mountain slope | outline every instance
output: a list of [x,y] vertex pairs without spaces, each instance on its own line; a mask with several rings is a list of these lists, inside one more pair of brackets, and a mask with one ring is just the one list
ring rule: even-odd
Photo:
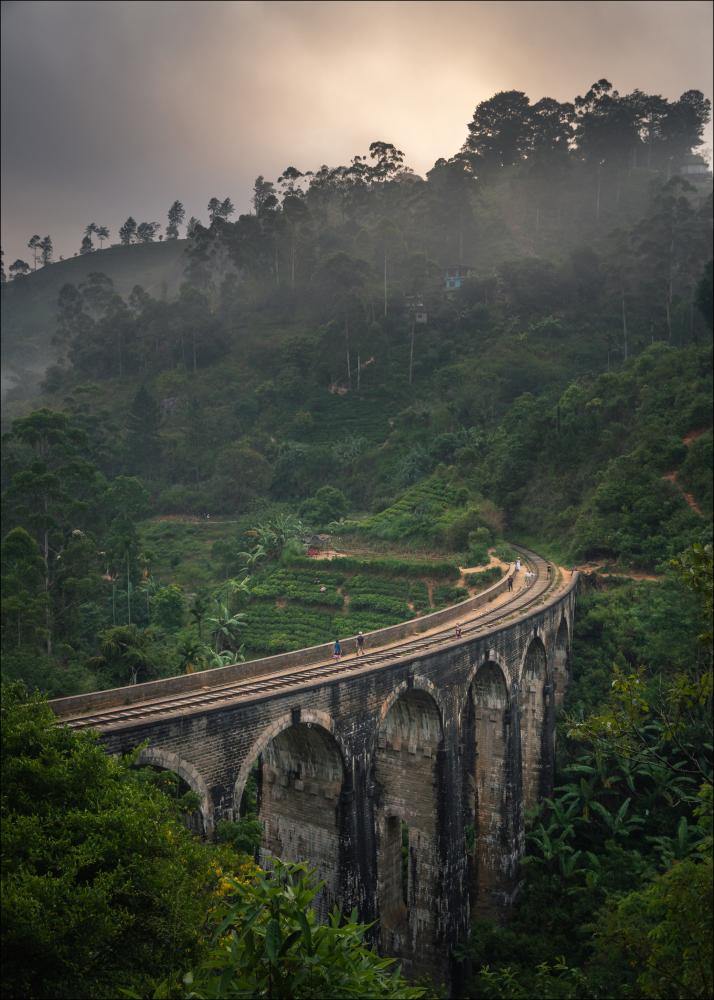
[[2,376],[3,394],[11,386],[27,380],[29,389],[32,383],[36,383],[54,358],[51,340],[54,334],[59,290],[66,283],[80,285],[91,272],[102,272],[113,280],[116,291],[126,297],[137,283],[155,298],[174,297],[183,278],[183,256],[187,240],[177,240],[133,246],[114,246],[85,255],[53,263],[21,279],[2,286]]

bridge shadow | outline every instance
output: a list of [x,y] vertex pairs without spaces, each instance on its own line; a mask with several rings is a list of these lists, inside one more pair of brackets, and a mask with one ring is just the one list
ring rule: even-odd
[[260,865],[269,869],[273,856],[286,861],[305,862],[316,871],[316,878],[326,884],[314,902],[318,919],[324,921],[332,907],[340,901],[340,874],[344,867],[342,828],[342,808],[345,773],[342,753],[335,739],[328,730],[311,721],[289,725],[276,734],[252,761],[257,779],[257,815],[263,829],[259,858]]
[[380,947],[383,954],[400,956],[409,975],[432,971],[438,964],[438,934],[440,913],[443,903],[438,798],[440,781],[439,762],[443,741],[443,729],[440,711],[434,699],[425,691],[412,689],[404,692],[394,702],[380,725],[373,761],[373,780],[375,791],[375,821],[377,856],[377,901],[380,924]]
[[508,782],[508,765],[511,717],[509,692],[503,669],[495,661],[486,661],[479,666],[468,693],[463,722],[464,773],[465,778],[466,846],[468,856],[470,912],[483,917],[496,915],[513,888],[513,866],[510,862]]

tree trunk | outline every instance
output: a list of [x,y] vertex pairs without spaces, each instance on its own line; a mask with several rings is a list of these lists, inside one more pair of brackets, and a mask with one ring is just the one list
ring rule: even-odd
[[348,385],[350,389],[352,388],[351,375],[350,355],[349,336],[349,326],[346,320],[345,325],[346,358],[347,364],[347,375]]
[[[45,592],[46,604],[45,615],[47,636],[46,641],[47,656],[50,657],[52,653],[52,636],[51,631],[52,627],[49,595],[50,591],[49,566],[49,532],[45,528],[43,539],[43,557],[45,570],[44,577]],[[44,510],[46,518],[48,510],[47,498],[45,496],[44,501]]]
[[130,569],[130,562],[129,551],[127,547],[126,559],[127,565],[127,591],[128,613],[128,624],[131,625],[131,592]]
[[384,316],[386,319],[387,313],[387,253],[385,247],[384,256]]
[[628,359],[628,335],[626,311],[626,306],[624,288],[621,288],[621,309],[622,317],[623,339],[623,353],[625,363]]
[[410,350],[409,367],[409,376],[408,381],[411,386],[413,379],[413,364],[414,350],[415,328],[415,323],[413,319],[411,330]]
[[674,247],[674,237],[672,236],[669,247],[668,274],[666,294],[666,318],[668,334],[668,340],[671,341],[672,337],[671,311],[671,307],[673,296],[673,269]]

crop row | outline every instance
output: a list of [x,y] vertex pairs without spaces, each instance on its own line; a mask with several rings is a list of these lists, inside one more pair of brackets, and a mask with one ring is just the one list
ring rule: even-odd
[[[406,560],[394,558],[367,560],[349,556],[336,558],[330,561],[330,572],[366,573],[390,576],[401,576],[413,578],[436,578],[453,579],[459,577],[459,568],[453,563],[422,560]],[[290,564],[298,567],[315,566],[315,562],[307,557],[296,557]]]

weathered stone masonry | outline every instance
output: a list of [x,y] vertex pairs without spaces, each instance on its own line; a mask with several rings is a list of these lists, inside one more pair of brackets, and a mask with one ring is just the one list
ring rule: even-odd
[[333,681],[311,681],[298,688],[220,707],[198,707],[183,714],[113,728],[102,736],[109,753],[124,752],[147,739],[146,761],[176,771],[199,794],[205,831],[210,834],[217,818],[237,816],[246,781],[257,760],[260,767],[260,817],[264,827],[264,854],[309,862],[328,883],[320,906],[357,907],[362,920],[380,920],[382,949],[402,958],[408,973],[440,971],[447,980],[446,955],[466,936],[470,913],[501,913],[513,897],[524,836],[524,811],[552,787],[555,711],[567,681],[575,598],[575,580],[569,589],[526,617],[475,638],[447,644],[430,653],[360,670]]

